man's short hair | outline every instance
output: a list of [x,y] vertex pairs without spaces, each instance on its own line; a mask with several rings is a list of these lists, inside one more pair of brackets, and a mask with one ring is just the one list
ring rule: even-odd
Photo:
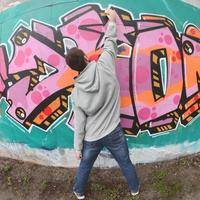
[[65,58],[67,65],[72,69],[76,71],[81,72],[86,67],[87,63],[85,58],[85,54],[81,49],[74,47],[75,48],[71,48],[68,52]]

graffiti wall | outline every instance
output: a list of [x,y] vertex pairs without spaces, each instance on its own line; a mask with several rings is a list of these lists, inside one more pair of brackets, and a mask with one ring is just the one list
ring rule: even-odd
[[[97,2],[81,0],[56,1],[29,1],[0,13],[0,155],[49,165],[70,166],[77,166],[73,152],[73,114],[70,96],[73,89],[74,79],[77,74],[66,65],[64,58],[70,48],[75,47],[83,49],[91,60],[98,60],[103,47],[108,20],[104,12],[108,6],[115,10],[117,17],[117,34],[118,54],[116,60],[116,71],[120,86],[121,108],[121,123],[126,135],[132,160],[136,162],[150,162],[172,158],[200,151],[200,121],[199,117],[200,107],[200,10],[178,0],[174,1],[166,1],[160,0],[156,2],[150,0],[145,6],[138,0],[133,2],[129,0],[126,5],[123,1],[105,1]],[[97,162],[97,166],[113,166],[115,163],[105,148]],[[177,14],[176,9],[181,7],[181,12]],[[184,13],[192,13],[189,17]]]

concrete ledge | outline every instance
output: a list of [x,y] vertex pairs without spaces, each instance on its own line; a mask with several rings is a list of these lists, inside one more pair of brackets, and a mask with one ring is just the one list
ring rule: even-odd
[[[22,144],[12,143],[8,143],[0,142],[0,157],[6,157],[14,159],[26,161],[43,165],[47,166],[64,167],[77,167],[80,162],[76,160],[73,149],[63,149],[59,148],[51,151],[40,149],[31,148],[26,145]],[[129,149],[130,153],[131,160],[135,163],[148,163],[166,160],[168,160],[195,153],[200,152],[200,140],[192,143],[186,142],[181,144],[173,145],[169,145],[158,148],[152,147],[151,148]],[[115,160],[111,158],[108,152],[103,153],[104,156],[99,156],[95,163],[95,167],[103,168],[114,167],[118,166]],[[107,154],[107,156],[104,155]]]

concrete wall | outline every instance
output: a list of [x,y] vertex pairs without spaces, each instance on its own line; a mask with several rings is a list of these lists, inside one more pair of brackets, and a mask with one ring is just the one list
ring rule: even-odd
[[22,3],[24,0],[1,0],[0,5],[0,12],[1,12],[6,9],[11,8],[9,7],[16,6],[18,4]]
[[185,2],[193,5],[197,7],[200,7],[200,1],[198,0],[184,0]]
[[[117,77],[121,87],[121,123],[124,129],[129,147],[131,159],[135,162],[153,162],[177,157],[200,151],[199,110],[199,104],[200,98],[198,80],[198,69],[200,45],[197,40],[200,36],[198,28],[200,24],[199,18],[200,10],[180,1],[162,0],[157,1],[149,0],[147,4],[142,4],[140,0],[135,0],[133,5],[132,0],[124,6],[124,1],[111,1],[103,0],[98,2],[82,0],[51,0],[44,1],[36,0],[26,2],[6,10],[0,14],[0,147],[0,156],[7,156],[48,165],[65,166],[74,166],[78,164],[73,155],[73,115],[70,96],[73,84],[73,79],[76,74],[65,64],[64,57],[68,49],[74,46],[81,48],[94,60],[98,59],[102,48],[107,19],[104,14],[104,10],[110,3],[117,13],[118,37],[118,55],[116,61]],[[100,154],[96,166],[107,167],[117,165],[106,150]],[[11,1],[1,1],[1,9],[8,7]],[[193,13],[188,16],[184,13]]]

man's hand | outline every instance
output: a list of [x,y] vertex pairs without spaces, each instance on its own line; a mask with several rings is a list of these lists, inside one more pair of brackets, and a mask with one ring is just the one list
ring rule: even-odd
[[115,22],[116,20],[116,14],[114,10],[109,8],[105,10],[105,12],[110,21]]
[[79,161],[82,157],[82,155],[81,151],[75,151],[77,161],[78,159]]

